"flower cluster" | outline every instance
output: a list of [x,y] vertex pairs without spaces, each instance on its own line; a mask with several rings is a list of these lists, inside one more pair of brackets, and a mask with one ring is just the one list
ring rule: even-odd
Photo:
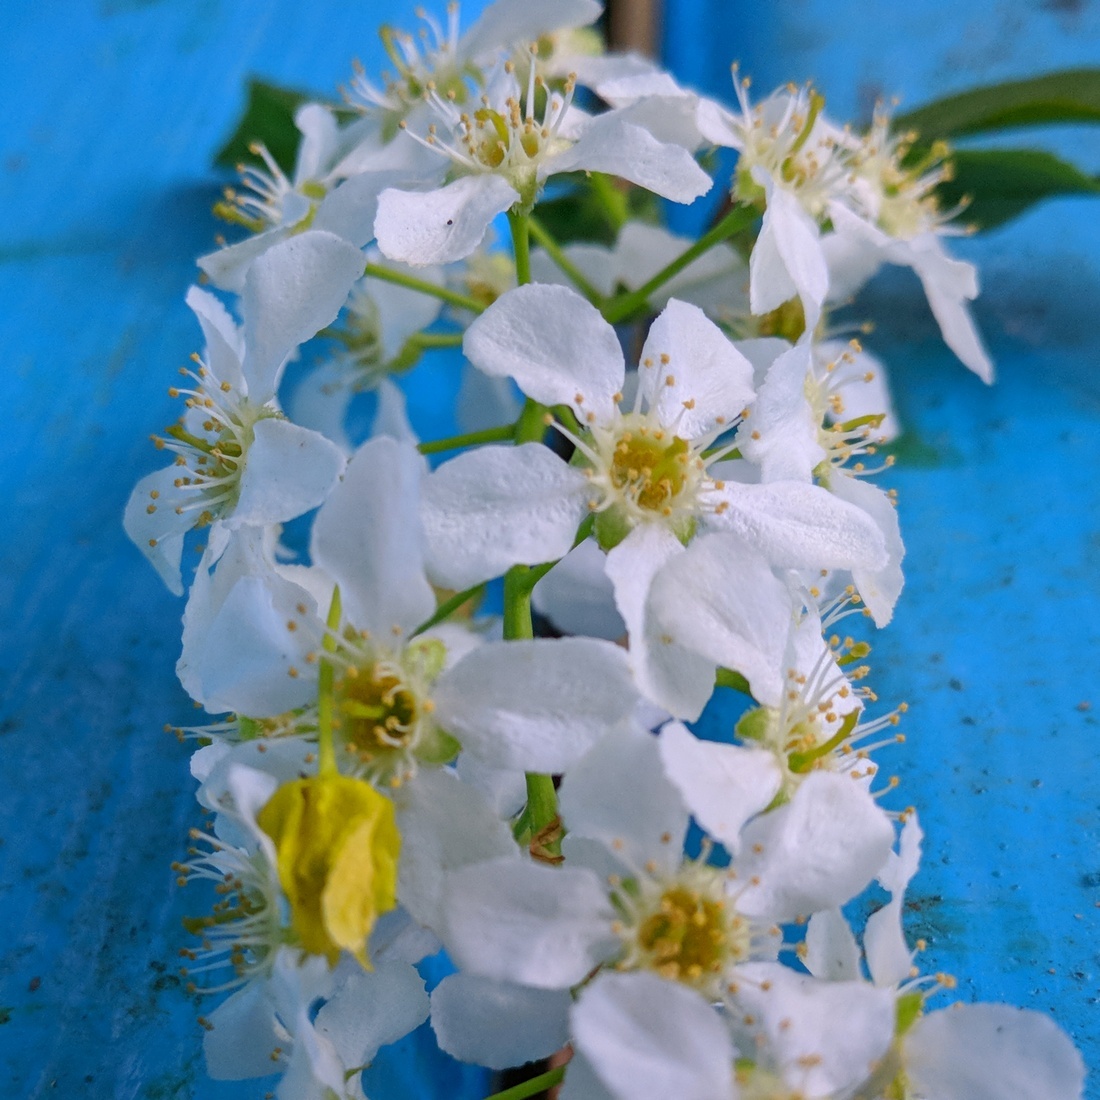
[[[421,35],[382,30],[395,72],[376,80],[357,70],[347,92],[353,120],[317,103],[298,110],[299,163],[289,176],[264,149],[217,209],[252,234],[198,260],[211,289],[188,292],[206,346],[172,391],[185,410],[155,442],[173,461],[136,484],[124,526],[173,591],[184,592],[183,552],[201,530],[201,556],[187,595],[178,676],[212,724],[176,731],[199,742],[190,767],[209,821],[175,871],[212,891],[184,954],[189,987],[221,998],[201,1019],[210,1075],[235,1080],[280,1072],[279,1100],[361,1097],[360,1068],[428,1017],[443,1050],[496,1070],[557,1055],[564,1100],[973,1100],[978,1097],[1066,1100],[1080,1096],[1084,1069],[1070,1040],[1046,1017],[1000,1005],[932,1006],[951,978],[923,974],[901,924],[904,892],[918,865],[922,835],[914,809],[892,809],[883,767],[906,707],[878,705],[864,634],[889,622],[902,588],[904,551],[892,493],[871,480],[891,463],[867,459],[897,431],[881,366],[857,344],[829,339],[825,314],[885,262],[915,269],[950,348],[987,381],[993,371],[965,305],[978,289],[973,268],[945,252],[952,217],[935,204],[945,151],[916,160],[881,112],[865,135],[829,121],[813,88],[785,88],[754,105],[735,71],[736,111],[685,90],[645,60],[599,54],[593,42],[594,0],[496,0],[472,27],[426,21]],[[687,203],[717,186],[694,154],[712,144],[737,149],[728,214],[697,242],[625,215],[627,187]],[[458,413],[465,435],[418,441],[398,383],[423,357],[460,344],[466,360]],[[616,228],[613,244],[559,243],[538,215],[554,186],[602,200]],[[727,744],[702,740],[689,729],[718,690],[745,703]],[[856,937],[841,909],[875,882],[890,896]],[[308,341],[327,349],[281,405],[284,367]],[[416,964],[443,948],[458,968],[428,995]],[[363,439],[348,411],[357,392],[376,392],[374,429]],[[489,225],[507,214],[513,252],[489,250]]]

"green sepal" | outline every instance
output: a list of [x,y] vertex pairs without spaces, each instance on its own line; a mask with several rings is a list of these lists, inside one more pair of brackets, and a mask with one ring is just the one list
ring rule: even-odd
[[593,526],[594,534],[599,545],[605,552],[612,550],[622,542],[630,533],[633,527],[618,507],[613,506],[596,513]]
[[441,765],[449,763],[456,758],[462,747],[459,741],[441,728],[433,726],[430,731],[425,732],[416,746],[415,753],[416,759],[426,764]]
[[895,1034],[900,1037],[907,1033],[923,1013],[924,997],[919,991],[915,991],[900,995],[896,1002],[896,1015]]
[[240,736],[240,740],[244,741],[256,739],[262,734],[263,730],[262,723],[255,719],[243,716],[238,716],[237,721]]
[[817,761],[844,743],[855,728],[858,722],[860,711],[854,710],[846,716],[837,733],[827,741],[805,752],[791,752],[788,757],[788,765],[791,771],[797,774],[806,774]]
[[715,687],[728,687],[751,697],[751,689],[748,681],[741,673],[727,668],[719,667],[716,672]]
[[768,735],[772,722],[772,713],[769,707],[757,706],[745,712],[736,723],[735,734],[739,739],[762,742]]

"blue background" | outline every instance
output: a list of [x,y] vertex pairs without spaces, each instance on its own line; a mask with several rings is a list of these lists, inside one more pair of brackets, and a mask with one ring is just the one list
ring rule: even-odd
[[[326,92],[348,76],[350,56],[381,67],[375,28],[382,17],[411,28],[414,3],[357,4],[198,0],[73,0],[5,6],[0,99],[7,107],[0,142],[0,390],[6,415],[0,493],[10,520],[0,568],[0,629],[5,685],[0,731],[0,1092],[14,1097],[259,1098],[269,1085],[206,1081],[195,1012],[173,974],[186,904],[169,870],[195,817],[185,749],[160,729],[191,714],[173,674],[182,604],[171,597],[120,531],[121,510],[136,478],[159,464],[146,438],[177,414],[165,389],[200,337],[181,299],[217,227],[208,213],[219,183],[209,162],[237,118],[248,73]],[[899,488],[909,582],[894,623],[875,644],[875,685],[886,704],[909,699],[908,743],[889,760],[903,781],[893,805],[917,804],[928,836],[925,865],[908,899],[907,928],[930,943],[924,965],[957,974],[963,998],[1000,999],[1054,1013],[1094,1065],[1100,1052],[1097,1006],[1100,932],[1100,790],[1095,771],[1100,548],[1097,205],[1062,199],[981,240],[964,242],[959,251],[982,264],[984,292],[978,314],[1000,370],[997,387],[986,389],[943,350],[914,280],[903,274],[880,281],[867,307],[884,321],[868,346],[888,362],[909,439],[891,482]],[[816,77],[837,117],[865,115],[877,94],[903,93],[907,104],[984,81],[1099,60],[1100,13],[1086,0],[879,4],[865,0],[775,5],[669,0],[665,39],[669,62],[682,79],[726,96],[729,58],[739,57],[759,93],[782,81]],[[483,1094],[485,1084],[430,1056],[421,1034],[380,1061],[367,1091],[380,1100]],[[1098,170],[1096,135],[1075,131],[1041,137]]]

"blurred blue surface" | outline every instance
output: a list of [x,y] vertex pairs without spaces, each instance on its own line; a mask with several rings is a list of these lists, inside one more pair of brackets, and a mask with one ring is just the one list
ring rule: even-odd
[[[8,110],[0,145],[0,317],[7,458],[0,472],[10,523],[0,569],[0,633],[6,681],[0,724],[0,1095],[163,1099],[262,1097],[264,1084],[212,1084],[204,1078],[195,1013],[172,972],[186,905],[169,870],[195,817],[184,749],[159,729],[189,713],[173,674],[180,608],[121,534],[120,513],[133,482],[158,462],[145,437],[176,415],[165,388],[199,336],[182,302],[195,255],[211,244],[212,154],[235,123],[248,73],[325,92],[347,77],[350,56],[380,65],[375,25],[384,16],[412,26],[414,0],[375,5],[211,0],[75,0],[5,9],[0,90]],[[928,835],[926,862],[909,903],[909,930],[929,940],[927,965],[957,974],[965,997],[1005,1000],[1052,1012],[1099,1064],[1100,789],[1095,770],[1100,554],[1098,342],[1097,205],[1062,200],[966,248],[985,268],[980,318],[1001,372],[997,388],[984,389],[941,349],[914,283],[901,275],[877,288],[869,308],[890,318],[870,344],[889,363],[912,444],[896,472],[911,580],[893,625],[876,642],[876,684],[885,703],[909,699],[908,743],[893,756],[903,784],[894,805],[918,804]],[[907,104],[986,80],[1097,60],[1099,15],[1085,0],[890,6],[807,1],[768,8],[723,0],[669,0],[668,55],[682,79],[727,95],[729,57],[739,56],[761,92],[783,80],[816,76],[838,115],[865,113],[876,94],[904,93]],[[367,1091],[381,1100],[464,1096],[456,1067],[433,1060],[420,1034],[382,1058]],[[1092,169],[1100,167],[1095,137],[1054,136]]]

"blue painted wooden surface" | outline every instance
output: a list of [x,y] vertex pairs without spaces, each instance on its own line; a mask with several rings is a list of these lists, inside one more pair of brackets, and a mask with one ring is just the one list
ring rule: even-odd
[[[52,5],[5,5],[0,86],[6,117],[0,140],[0,333],[5,455],[0,482],[10,533],[0,552],[0,636],[5,680],[0,739],[0,1096],[164,1100],[261,1097],[272,1082],[219,1084],[204,1079],[196,1005],[183,995],[174,972],[188,898],[175,888],[169,863],[181,856],[196,816],[185,750],[160,729],[192,714],[173,674],[182,602],[172,599],[120,530],[121,511],[135,478],[160,464],[146,437],[179,415],[165,390],[200,336],[182,297],[217,227],[209,212],[219,187],[210,160],[240,114],[245,76],[256,72],[291,85],[330,92],[349,75],[353,55],[377,70],[383,64],[375,28],[384,17],[414,27],[414,0],[367,4],[194,0],[75,0]],[[484,1075],[433,1059],[421,1033],[381,1058],[368,1088],[375,1097],[413,1100],[426,1095],[485,1095]],[[470,19],[484,5],[463,4]]]
[[[887,754],[884,765],[903,779],[893,806],[918,805],[927,835],[924,866],[913,885],[906,920],[911,936],[928,939],[924,968],[955,974],[964,1000],[1003,1000],[1053,1014],[1074,1037],[1093,1071],[1088,1096],[1100,1093],[1100,773],[1095,763],[1100,701],[1100,338],[1095,319],[1100,301],[1100,204],[1059,199],[985,238],[958,243],[957,252],[982,268],[983,295],[976,312],[997,363],[999,383],[988,390],[943,350],[914,278],[899,272],[873,287],[864,300],[881,327],[866,343],[888,363],[912,446],[885,483],[898,487],[908,582],[894,621],[875,643],[873,684],[887,707],[908,699],[907,744]],[[729,59],[739,57],[757,96],[788,80],[815,79],[837,119],[867,117],[876,97],[901,93],[905,107],[985,82],[1019,78],[1053,68],[1100,64],[1100,7],[1085,0],[888,4],[865,0],[814,0],[765,6],[733,0],[673,0],[665,34],[669,65],[686,81],[717,95],[729,95]],[[1100,128],[1004,136],[1002,145],[1051,147],[1094,172],[1100,170]],[[706,727],[720,733],[723,715],[707,713]]]
[[[120,532],[121,509],[134,479],[157,464],[145,437],[175,415],[164,388],[199,337],[182,301],[194,255],[210,245],[211,155],[235,119],[246,73],[327,90],[346,77],[351,54],[375,65],[378,6],[181,0],[71,2],[5,10],[0,90],[7,108],[0,143],[0,311],[6,455],[0,487],[11,521],[0,568],[0,634],[6,678],[0,732],[0,1093],[11,1096],[221,1099],[262,1095],[262,1086],[213,1084],[204,1079],[194,1012],[171,973],[185,905],[168,870],[194,817],[184,750],[158,730],[189,713],[172,673],[178,642],[171,625],[181,611]],[[919,804],[929,834],[927,864],[914,885],[910,930],[929,939],[929,964],[959,974],[966,997],[1004,999],[1053,1012],[1097,1065],[1100,795],[1092,758],[1097,714],[1098,438],[1096,211],[1088,202],[1057,202],[972,249],[988,265],[981,317],[1002,372],[997,389],[985,390],[941,351],[910,284],[895,279],[877,296],[907,327],[874,343],[895,372],[902,414],[920,443],[917,463],[897,470],[911,581],[894,624],[877,645],[877,682],[884,700],[910,699],[909,744],[896,753],[904,801]],[[740,55],[758,84],[815,74],[842,113],[865,102],[870,85],[906,92],[908,102],[984,79],[1096,59],[1097,20],[1088,4],[951,5],[957,25],[947,25],[942,3],[909,4],[884,28],[878,5],[798,3],[760,16],[759,5],[670,0],[669,53],[683,77],[725,93],[728,57]],[[412,1076],[435,1072],[416,1041],[402,1045],[371,1092],[384,1100],[461,1094],[453,1067],[432,1085]],[[413,2],[387,1],[386,15],[411,26]],[[964,29],[982,49],[957,62]]]

